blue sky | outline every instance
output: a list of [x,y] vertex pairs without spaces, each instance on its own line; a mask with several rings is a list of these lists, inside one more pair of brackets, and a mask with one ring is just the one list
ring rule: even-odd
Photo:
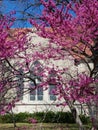
[[[32,4],[33,4],[33,0],[2,0],[2,2],[0,2],[0,12],[4,14],[6,14],[12,11],[16,11],[16,15],[14,16],[18,19],[17,20],[14,25],[14,26],[12,27],[17,28],[23,27],[21,28],[26,27],[31,27],[31,26],[27,20],[23,21],[25,20],[20,20],[22,17],[24,19],[28,17],[28,16],[23,14],[22,12],[23,12],[25,8]],[[27,10],[26,11],[26,12],[31,14],[34,15],[36,14],[34,13],[36,13],[40,14],[41,10],[41,6],[39,11],[39,8],[32,8],[34,9],[30,8]]]
[[[13,28],[25,28],[32,27],[32,26],[28,21],[27,19],[30,17],[40,15],[41,12],[43,8],[42,6],[35,7],[31,7],[26,10],[25,9],[31,5],[32,4],[34,4],[34,1],[41,1],[39,0],[1,0],[0,3],[0,12],[4,14],[6,14],[12,11],[16,11],[16,15],[15,16],[17,20],[16,21],[14,24]],[[33,16],[27,16],[26,14],[28,13],[32,15]],[[75,15],[71,10],[71,15],[72,13],[75,17]],[[23,11],[25,10],[25,14],[23,14]],[[21,20],[21,19],[25,19],[26,20]]]

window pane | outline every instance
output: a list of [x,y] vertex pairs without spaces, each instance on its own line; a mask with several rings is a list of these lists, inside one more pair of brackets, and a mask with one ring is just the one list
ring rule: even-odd
[[37,88],[37,95],[43,95],[43,88],[41,87],[42,88]]
[[41,87],[42,88],[37,88],[37,100],[43,100],[43,88]]
[[49,85],[49,90],[50,100],[56,100],[56,96],[52,93],[53,89],[55,89],[55,85],[51,85],[53,84]]
[[56,96],[54,95],[50,95],[50,100],[56,100]]
[[31,95],[30,93],[30,100],[35,100],[35,95]]
[[24,88],[24,86],[25,85],[21,84],[17,87],[19,87],[17,90],[17,95],[21,101],[22,100],[23,100]]
[[34,83],[30,83],[30,100],[35,100],[36,92],[37,91],[32,89],[34,88],[35,88],[35,87]]
[[37,95],[37,99],[39,100],[43,100],[43,95]]

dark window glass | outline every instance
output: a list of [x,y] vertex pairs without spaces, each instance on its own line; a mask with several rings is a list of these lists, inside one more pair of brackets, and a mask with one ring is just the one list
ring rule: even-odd
[[56,100],[56,96],[54,95],[52,91],[53,91],[54,88],[55,90],[55,85],[50,84],[49,87],[49,92],[50,100]]
[[[36,99],[35,96],[36,96],[36,90],[34,88],[35,88],[35,86],[34,83],[32,83],[30,84],[30,100],[35,100]],[[34,90],[33,89],[34,89]]]
[[41,87],[42,88],[37,88],[37,100],[43,100],[43,88]]

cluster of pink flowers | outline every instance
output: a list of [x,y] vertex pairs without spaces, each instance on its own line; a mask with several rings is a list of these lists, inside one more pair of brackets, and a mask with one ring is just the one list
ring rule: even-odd
[[33,118],[30,118],[28,119],[29,123],[35,124],[39,122],[37,120]]
[[[42,57],[45,55],[41,52],[39,52],[40,57],[39,55],[38,57],[45,59],[49,59],[53,58],[54,60],[61,59],[66,59],[66,51],[74,57],[74,55],[80,59],[84,60],[84,62],[86,62],[85,58],[91,58],[94,54],[95,46],[94,40],[98,35],[98,1],[96,0],[84,0],[80,3],[76,1],[70,2],[70,3],[66,5],[66,2],[64,2],[60,5],[57,6],[55,1],[54,0],[50,0],[46,2],[42,0],[41,1],[44,7],[42,14],[42,16],[40,16],[40,19],[35,21],[36,20],[31,19],[30,22],[38,29],[38,33],[37,34],[45,38],[49,38],[49,47],[45,48],[47,53],[45,53],[46,57]],[[93,99],[95,99],[94,97],[98,95],[95,95],[96,87],[96,83],[94,79],[90,76],[88,76],[84,74],[79,74],[77,79],[72,79],[67,83],[65,84],[65,88],[62,89],[62,84],[57,85],[57,89],[54,93],[59,95],[59,98],[64,97],[64,99],[71,100],[77,100],[81,102],[87,102]],[[88,65],[88,69],[91,71],[89,64]],[[65,70],[63,73],[67,74],[66,73]],[[59,70],[57,73],[59,74]],[[59,81],[61,80],[60,78]]]
[[[93,45],[94,47],[93,41],[98,35],[98,28],[97,30],[98,24],[98,12],[97,5],[98,7],[98,2],[97,0],[91,1],[93,0],[83,0],[82,3],[74,2],[70,2],[66,7],[66,3],[62,3],[62,5],[58,6],[57,6],[55,1],[54,0],[50,0],[46,2],[43,0],[41,0],[42,3],[44,7],[42,14],[42,15],[38,21],[36,19],[36,21],[32,19],[30,20],[31,24],[35,25],[35,26],[38,30],[38,34],[43,37],[45,38],[49,38],[51,44],[55,44],[58,46],[58,50],[54,49],[54,51],[57,58],[58,56],[58,52],[60,52],[61,48],[65,49],[66,50],[71,51],[71,49],[75,47],[77,49],[78,53],[77,57],[81,57],[80,56],[79,54],[84,55],[89,57],[88,53],[84,50],[87,48],[93,53]],[[53,50],[52,47],[49,54],[53,53]],[[81,43],[81,46],[79,46],[79,43]],[[48,58],[48,55],[47,56]],[[62,59],[62,56],[61,57]]]
[[15,20],[16,19],[12,17],[12,12],[10,15],[6,15],[0,18],[0,58],[7,58],[14,57],[14,56],[17,52],[18,54],[20,50],[23,51],[21,50],[25,50],[26,36],[22,33],[24,32],[17,32],[13,34],[13,31],[11,34],[11,27],[13,24]]
[[11,110],[14,106],[16,101],[16,98],[13,94],[13,97],[9,96],[8,98],[9,93],[7,92],[10,91],[10,90],[15,88],[15,81],[12,80],[15,78],[15,73],[13,69],[12,67],[11,69],[11,64],[9,65],[7,64],[7,60],[11,60],[15,59],[15,56],[20,53],[26,49],[27,38],[25,34],[21,31],[22,32],[18,31],[15,32],[14,30],[16,30],[11,28],[13,26],[15,19],[13,16],[13,14],[16,12],[12,12],[8,15],[7,15],[0,17],[0,96],[1,94],[0,99],[0,113],[3,114]]

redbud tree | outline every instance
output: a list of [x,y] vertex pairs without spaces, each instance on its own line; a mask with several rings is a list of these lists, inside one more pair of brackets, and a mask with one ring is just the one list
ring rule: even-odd
[[19,76],[20,72],[14,69],[14,66],[12,67],[9,61],[13,60],[19,53],[25,50],[26,44],[25,46],[26,41],[26,37],[23,32],[17,31],[16,33],[12,33],[10,28],[11,28],[15,20],[15,19],[12,15],[16,12],[12,12],[8,15],[2,16],[0,19],[0,113],[3,114],[6,112],[9,112],[18,100],[17,97],[17,95],[15,91],[18,87],[16,77],[17,73]]
[[[98,87],[97,83],[98,71],[98,22],[98,1],[96,0],[82,0],[81,3],[77,1],[72,1],[68,4],[65,2],[57,6],[54,0],[50,0],[46,1],[42,0],[41,1],[43,5],[43,10],[42,14],[39,19],[35,21],[35,20],[30,19],[31,24],[32,24],[36,27],[38,31],[37,34],[42,37],[50,39],[49,40],[49,46],[45,47],[42,52],[37,53],[39,58],[44,60],[48,59],[48,60],[52,58],[55,62],[58,59],[62,60],[66,59],[66,52],[73,57],[73,59],[79,63],[81,62],[85,64],[90,72],[86,73],[79,74],[75,77],[72,77],[68,80],[62,76],[62,75],[67,73],[66,69],[58,70],[56,68],[55,72],[58,76],[53,77],[53,81],[55,81],[57,88],[52,92],[57,95],[58,95],[59,99],[62,98],[65,100],[65,104],[67,104],[70,108],[72,112],[75,101],[77,101],[81,104],[85,103],[88,107],[89,113],[92,120],[93,127],[98,130],[98,100],[97,102],[98,94]],[[81,125],[80,121],[76,119],[76,121],[81,127]],[[91,63],[93,67],[91,67],[90,63]],[[93,113],[94,111],[95,115],[91,113]],[[42,43],[39,44],[42,45]]]
[[[11,112],[12,108],[15,107],[15,103],[19,101],[22,97],[24,93],[26,93],[31,90],[29,89],[29,85],[28,84],[28,88],[24,90],[24,82],[28,82],[30,81],[34,82],[35,86],[35,88],[31,88],[33,92],[33,89],[36,89],[36,85],[35,78],[36,76],[31,76],[32,70],[30,70],[30,68],[31,62],[35,61],[35,52],[33,55],[33,50],[36,50],[36,48],[34,48],[34,45],[29,43],[29,39],[30,40],[26,34],[30,32],[30,30],[28,29],[16,29],[10,28],[13,26],[16,19],[13,17],[13,13],[15,13],[16,12],[11,12],[10,14],[3,16],[0,19],[0,114],[4,114],[8,112]],[[39,72],[35,72],[35,75],[37,73]]]

